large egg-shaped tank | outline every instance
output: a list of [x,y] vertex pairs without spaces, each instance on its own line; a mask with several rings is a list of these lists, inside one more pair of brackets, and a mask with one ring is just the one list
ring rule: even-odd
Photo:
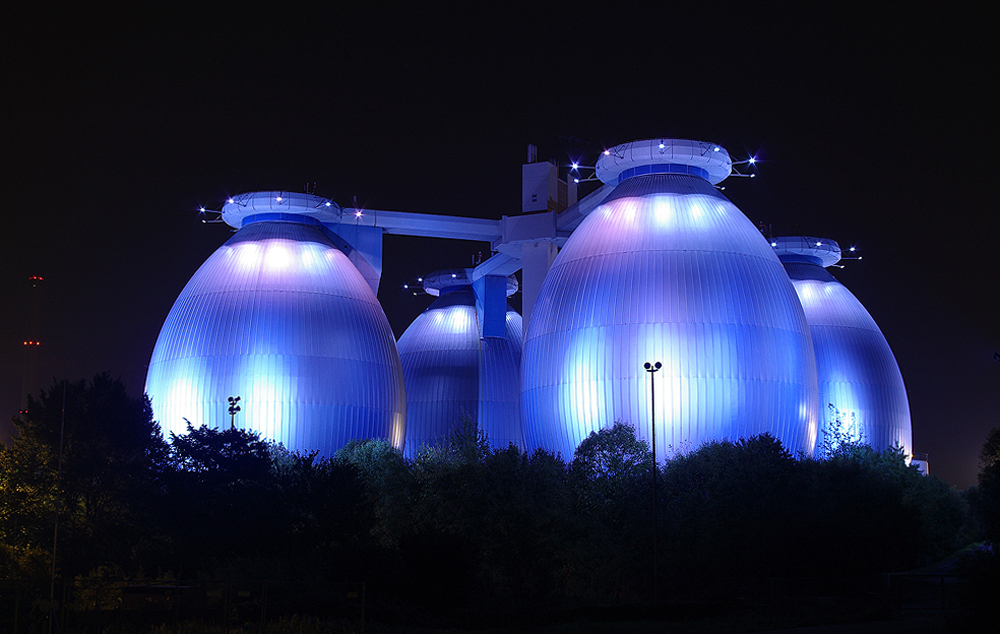
[[[522,324],[521,315],[506,305],[504,337],[484,337],[477,302],[477,293],[471,268],[439,271],[423,278],[424,290],[438,298],[401,334],[398,344],[405,380],[407,400],[406,455],[413,458],[422,446],[439,444],[466,421],[475,423],[494,447],[523,446],[519,406]],[[518,289],[516,278],[510,275],[506,285],[507,297]],[[485,298],[479,297],[478,305],[483,308]]]
[[718,145],[686,140],[656,139],[628,143],[608,150],[597,162],[598,178],[617,187],[581,223],[555,259],[542,287],[527,327],[522,374],[522,420],[527,448],[544,447],[570,458],[578,444],[592,432],[621,420],[635,427],[638,436],[649,441],[651,434],[651,379],[642,364],[661,362],[663,367],[655,374],[656,450],[659,456],[695,448],[706,441],[746,437],[769,432],[793,452],[812,453],[816,438],[818,409],[815,361],[808,325],[792,284],[768,242],[738,208],[713,187],[731,173],[731,158]]
[[[391,328],[368,282],[343,252],[336,247],[320,225],[325,216],[340,210],[330,201],[313,195],[276,192],[258,192],[234,197],[223,207],[223,219],[239,230],[198,269],[175,302],[160,333],[148,369],[146,389],[164,433],[185,434],[187,423],[225,429],[233,421],[238,428],[250,429],[295,451],[317,451],[327,457],[353,438],[385,438],[402,450],[405,432],[405,394],[402,371]],[[228,398],[239,396],[240,411],[232,418]]]
[[912,449],[911,421],[906,391],[897,362],[883,334],[869,313],[855,296],[825,269],[841,260],[840,244],[828,239],[795,236],[772,238],[772,245],[784,265],[800,299],[811,331],[816,356],[821,420],[818,446],[831,446],[843,440],[860,441],[879,450],[899,446],[910,456]]

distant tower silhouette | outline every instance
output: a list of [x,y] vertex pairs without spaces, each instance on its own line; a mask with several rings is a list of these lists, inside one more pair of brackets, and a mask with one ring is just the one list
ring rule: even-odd
[[24,350],[24,364],[23,369],[20,409],[23,413],[27,406],[27,396],[39,388],[38,371],[41,341],[41,321],[42,287],[44,280],[41,276],[33,275],[28,278],[29,286],[26,307],[26,324],[24,329],[22,343]]

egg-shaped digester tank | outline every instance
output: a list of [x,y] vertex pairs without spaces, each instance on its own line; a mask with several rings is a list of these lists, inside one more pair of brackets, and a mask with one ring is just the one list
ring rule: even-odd
[[[237,428],[252,430],[295,451],[317,451],[327,457],[352,439],[383,438],[402,450],[405,432],[405,393],[400,362],[391,328],[368,282],[325,232],[320,221],[340,210],[330,201],[313,195],[278,192],[257,192],[232,198],[223,208],[223,219],[239,230],[200,267],[182,291],[168,315],[154,348],[145,387],[164,433],[185,434],[187,423],[225,429],[233,422]],[[240,411],[232,418],[228,398],[239,396]]]
[[[507,304],[503,337],[484,337],[480,314],[484,301],[474,283],[472,269],[451,269],[436,272],[423,278],[424,290],[438,298],[401,334],[398,345],[406,385],[407,413],[405,452],[408,457],[414,457],[423,445],[434,446],[445,440],[466,421],[475,423],[494,447],[523,446],[519,406],[522,317]],[[506,296],[518,289],[516,278],[510,275],[507,279]]]
[[721,146],[696,141],[657,139],[629,143],[610,149],[598,160],[597,173],[601,181],[619,184],[571,235],[546,276],[527,327],[522,370],[522,420],[527,448],[544,447],[570,458],[578,444],[592,432],[621,420],[635,427],[639,438],[651,438],[650,376],[642,364],[661,362],[663,367],[655,375],[655,424],[658,456],[695,448],[706,441],[747,437],[767,432],[780,439],[789,451],[812,454],[817,432],[817,388],[815,363],[808,325],[792,285],[768,242],[738,208],[713,187],[731,173],[731,158]]
[[826,269],[841,260],[842,253],[838,242],[822,238],[795,236],[772,238],[772,245],[785,267],[799,297],[810,327],[816,357],[819,391],[820,421],[818,447],[829,448],[844,440],[862,442],[880,450],[899,446],[908,457],[912,452],[912,433],[907,394],[900,370],[886,339],[874,320],[858,299]]

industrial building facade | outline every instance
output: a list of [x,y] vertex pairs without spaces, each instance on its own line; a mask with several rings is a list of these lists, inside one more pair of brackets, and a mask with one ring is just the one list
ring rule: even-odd
[[[310,194],[256,192],[232,198],[223,206],[222,218],[239,231],[196,272],[169,313],[151,358],[146,388],[164,432],[185,433],[187,425],[229,426],[228,398],[239,394],[243,411],[235,423],[294,449],[330,455],[353,438],[383,438],[412,457],[422,444],[437,443],[464,420],[476,422],[495,445],[558,451],[567,460],[587,434],[622,420],[649,441],[655,417],[658,456],[692,449],[706,441],[771,433],[795,453],[810,456],[831,420],[848,420],[860,439],[881,448],[898,444],[911,453],[909,410],[899,370],[882,334],[860,302],[825,270],[836,244],[826,240],[825,257],[794,246],[813,237],[769,241],[715,186],[733,171],[729,153],[716,144],[676,139],[647,139],[610,148],[597,160],[596,175],[605,185],[582,200],[544,164],[526,166],[524,214],[489,220],[385,211],[363,213]],[[495,255],[474,268],[440,271],[425,288],[439,297],[396,342],[375,296],[381,273],[381,238],[384,233],[490,241]],[[506,302],[522,274],[523,320]],[[660,362],[653,412],[646,362]]]

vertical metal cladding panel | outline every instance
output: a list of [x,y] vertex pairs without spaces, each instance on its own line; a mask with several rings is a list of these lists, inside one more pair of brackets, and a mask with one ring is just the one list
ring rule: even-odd
[[903,379],[891,349],[876,323],[857,298],[825,269],[817,264],[788,262],[785,266],[799,296],[811,329],[817,364],[820,398],[820,427],[819,442],[823,441],[833,420],[831,405],[855,424],[844,430],[877,449],[901,446],[909,456],[913,450],[910,413]]
[[636,427],[639,436],[648,440],[651,432],[650,379],[642,363],[660,361],[664,366],[656,375],[657,454],[690,450],[711,439],[736,438],[768,432],[780,438],[789,451],[811,453],[815,445],[818,413],[815,361],[808,326],[794,290],[778,258],[752,223],[708,182],[696,176],[659,174],[627,178],[581,223],[554,262],[535,305],[524,348],[522,392],[522,421],[527,449],[544,447],[570,458],[578,444],[591,432],[621,420]]
[[519,418],[519,398],[521,343],[521,317],[508,307],[506,318],[506,336],[502,338],[481,338],[474,294],[470,286],[443,292],[403,333],[398,343],[406,385],[407,401],[406,455],[413,458],[422,445],[437,445],[461,424],[463,416],[476,423],[486,433],[493,446],[505,447],[512,442],[522,446]]
[[401,367],[389,324],[369,285],[346,256],[315,226],[273,221],[248,224],[212,255],[193,276],[173,306],[160,333],[147,374],[146,389],[164,433],[186,433],[186,419],[196,426],[229,427],[228,396],[240,396],[242,410],[236,417],[237,427],[254,430],[294,451],[318,451],[326,457],[354,438],[383,438],[402,449],[405,421],[405,394]]
[[427,310],[420,314],[401,336],[398,343],[406,386],[407,406],[406,455],[413,458],[422,445],[437,445],[459,426],[463,417],[475,421],[478,409],[479,361],[479,328],[473,292],[469,286],[449,291],[443,291]]
[[520,417],[520,369],[522,350],[522,317],[508,305],[505,320],[505,337],[489,337],[480,339],[481,349],[481,370],[479,374],[479,426],[486,434],[492,447],[503,449],[512,444],[520,448],[524,446]]

